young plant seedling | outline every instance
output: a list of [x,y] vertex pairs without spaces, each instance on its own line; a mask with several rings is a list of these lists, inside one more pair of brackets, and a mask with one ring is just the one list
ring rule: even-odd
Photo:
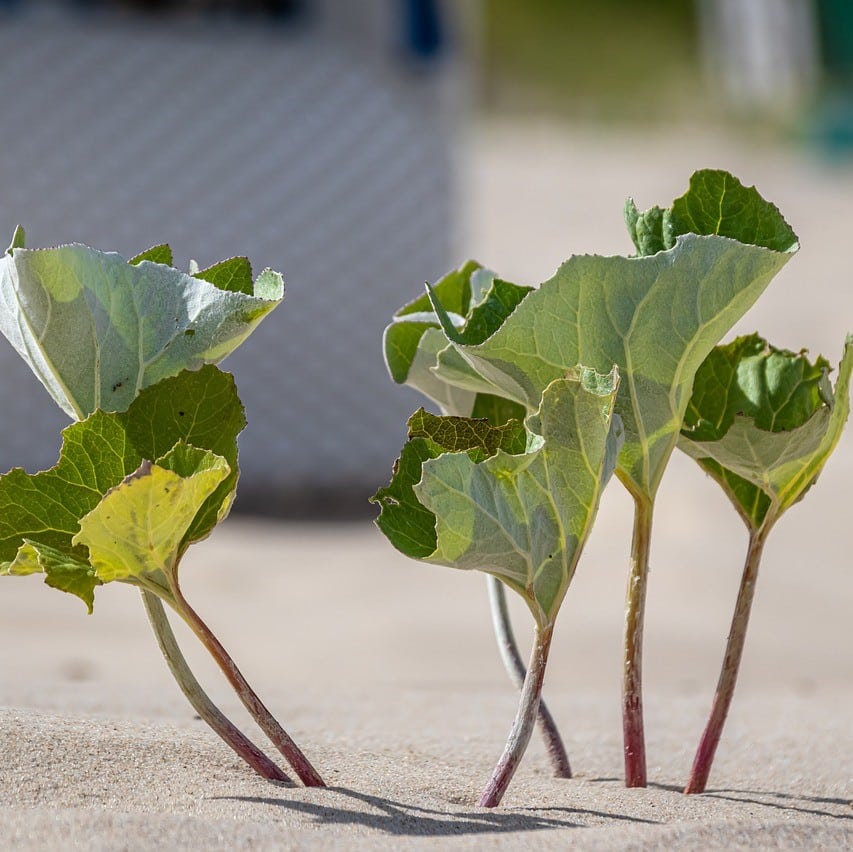
[[804,354],[774,348],[758,335],[750,335],[714,349],[697,372],[693,392],[678,445],[722,487],[748,528],[749,540],[742,578],[711,713],[695,757],[686,793],[704,792],[735,689],[761,557],[769,533],[788,508],[801,499],[816,480],[838,442],[850,408],[850,377],[853,370],[853,335],[847,339],[834,392],[828,379],[829,363],[820,357],[813,365]]
[[175,678],[201,717],[262,776],[284,781],[288,777],[243,735],[209,700],[185,663],[160,602],[166,601],[186,622],[210,652],[249,711],[306,785],[323,785],[318,774],[247,683],[229,655],[183,596],[177,573],[188,545],[208,536],[232,505],[237,483],[237,437],[246,421],[232,378],[212,366],[236,348],[284,295],[281,275],[266,269],[253,283],[249,262],[238,257],[189,276],[172,268],[169,247],[159,246],[130,261],[79,245],[29,252],[23,246],[23,230],[17,230],[8,254],[0,260],[0,327],[58,403],[76,422],[65,429],[58,465],[34,476],[16,468],[0,479],[0,575],[44,574],[47,585],[79,596],[92,612],[95,587],[115,580],[139,587],[159,644]]
[[688,191],[666,210],[655,207],[641,214],[629,200],[625,218],[639,255],[635,257],[572,256],[551,278],[535,290],[495,279],[465,322],[448,310],[438,293],[430,291],[431,303],[448,343],[435,356],[434,376],[465,391],[498,395],[535,411],[544,388],[573,365],[581,362],[601,372],[617,364],[622,378],[615,408],[624,423],[625,438],[616,473],[635,501],[635,516],[627,597],[623,681],[623,729],[627,786],[646,785],[646,766],[642,703],[642,635],[654,502],[666,465],[677,442],[696,370],[717,342],[751,306],[798,247],[795,235],[774,206],[726,172],[707,170],[693,174]]
[[[492,426],[500,426],[513,419],[523,420],[525,413],[523,406],[495,395],[467,391],[446,382],[434,372],[438,355],[448,344],[428,297],[425,293],[398,311],[384,333],[383,347],[387,367],[394,381],[413,387],[435,402],[444,415],[487,419]],[[464,325],[490,288],[495,276],[473,260],[456,269],[434,284],[432,288],[458,324]],[[526,669],[512,628],[504,584],[495,576],[487,575],[490,608],[500,654],[511,681],[521,690],[526,676]],[[537,719],[555,777],[572,778],[571,764],[556,723],[542,697],[539,704]]]
[[593,522],[602,490],[613,471],[621,437],[621,427],[612,410],[618,384],[617,370],[606,375],[578,366],[550,383],[543,392],[538,410],[525,419],[494,428],[484,419],[439,417],[420,410],[409,420],[409,438],[395,467],[392,482],[372,499],[382,506],[377,524],[396,548],[408,556],[457,568],[489,572],[520,595],[528,606],[536,624],[532,654],[521,694],[518,712],[502,755],[479,801],[482,807],[498,806],[526,749],[535,723],[555,621]]

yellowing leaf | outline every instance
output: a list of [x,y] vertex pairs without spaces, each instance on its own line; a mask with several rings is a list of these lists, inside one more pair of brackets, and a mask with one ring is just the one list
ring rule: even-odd
[[106,493],[98,505],[80,520],[80,529],[73,539],[73,544],[87,546],[90,561],[99,580],[106,582],[171,571],[180,555],[182,541],[200,508],[231,470],[226,461],[214,453],[180,445],[156,464],[144,460],[139,468]]

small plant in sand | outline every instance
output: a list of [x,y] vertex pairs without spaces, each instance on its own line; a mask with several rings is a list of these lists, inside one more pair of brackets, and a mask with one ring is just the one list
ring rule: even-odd
[[747,526],[749,540],[742,578],[712,709],[696,755],[685,793],[704,793],[736,684],[761,558],[769,533],[788,508],[800,500],[816,480],[838,442],[849,411],[851,373],[853,369],[853,335],[847,338],[834,391],[828,379],[829,363],[820,357],[813,365],[804,354],[774,348],[757,335],[750,335],[714,349],[697,373],[679,444],[723,489]]
[[[523,420],[526,412],[524,406],[497,395],[465,390],[443,380],[434,370],[438,354],[448,345],[439,320],[432,308],[429,294],[425,293],[395,313],[393,323],[386,328],[384,336],[384,352],[387,366],[393,379],[416,389],[435,402],[445,415],[486,419],[492,426],[499,426],[512,419]],[[458,321],[470,322],[474,308],[485,318],[481,303],[495,279],[495,274],[470,260],[460,268],[452,271],[431,287],[433,294]],[[493,623],[500,653],[509,676],[518,689],[522,689],[526,675],[526,667],[515,637],[508,611],[505,585],[497,576],[486,574]],[[557,725],[544,700],[540,698],[537,717],[555,777],[572,778],[571,765]],[[503,301],[504,309],[510,308],[531,289],[498,283],[502,290],[494,295]]]
[[286,774],[243,735],[211,702],[192,674],[178,646],[162,605],[169,604],[209,651],[253,717],[306,785],[323,785],[319,775],[254,692],[229,655],[184,596],[179,579],[180,562],[189,545],[208,536],[229,511],[237,486],[237,438],[246,422],[232,377],[213,366],[237,347],[284,296],[281,275],[267,269],[254,280],[247,259],[235,258],[189,275],[172,268],[170,248],[161,245],[131,260],[78,245],[35,251],[25,249],[21,228],[0,263],[0,328],[63,410],[76,421],[65,429],[58,464],[36,475],[17,468],[0,477],[0,575],[44,574],[47,585],[80,597],[92,612],[95,588],[110,581],[138,587],[162,650],[177,681],[201,717],[257,772],[270,779],[287,780]]
[[409,442],[404,446],[391,483],[373,498],[383,507],[377,524],[397,548],[409,556],[459,568],[487,571],[521,595],[532,613],[536,627],[531,658],[522,689],[518,711],[502,755],[479,801],[486,808],[499,804],[527,746],[535,722],[556,618],[592,526],[602,489],[613,472],[621,440],[621,427],[612,412],[619,382],[616,369],[606,376],[579,366],[545,387],[538,410],[525,419],[494,428],[485,420],[449,416],[439,417],[420,410],[409,420]]
[[[625,208],[626,221],[638,255],[630,257],[573,256],[540,288],[518,287],[468,264],[399,312],[386,332],[385,355],[392,378],[418,388],[446,410],[459,407],[497,422],[515,405],[530,416],[543,406],[545,390],[579,364],[605,375],[616,365],[620,379],[614,409],[625,429],[615,473],[634,499],[635,516],[627,595],[623,679],[623,723],[626,782],[630,787],[647,784],[642,701],[642,638],[653,512],[657,491],[683,425],[696,371],[725,333],[742,317],[798,248],[796,236],[774,206],[726,172],[706,170],[693,174],[688,190],[667,209],[654,207],[641,214],[630,200]],[[512,636],[505,608],[495,607],[496,621],[502,637]],[[476,565],[506,581],[485,556]],[[466,552],[461,543],[445,561],[455,565]],[[489,554],[490,541],[464,545]],[[531,540],[538,541],[541,529],[531,520]],[[420,472],[410,474],[417,483]]]

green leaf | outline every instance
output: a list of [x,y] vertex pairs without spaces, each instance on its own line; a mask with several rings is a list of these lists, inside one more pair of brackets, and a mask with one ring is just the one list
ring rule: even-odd
[[[465,316],[471,307],[472,301],[476,303],[483,294],[474,285],[474,275],[485,273],[491,278],[491,274],[486,270],[476,260],[470,259],[457,269],[450,272],[432,286],[440,294],[440,298],[447,304],[447,309],[460,316]],[[422,292],[418,297],[404,306],[395,314],[396,318],[432,311],[430,300],[426,293]]]
[[421,409],[410,418],[408,425],[410,438],[425,438],[437,445],[445,452],[468,452],[474,460],[478,461],[495,455],[499,450],[512,454],[524,453],[527,447],[528,434],[523,424],[518,421],[511,421],[495,427],[485,419],[477,419],[455,416],[437,416]]
[[462,416],[487,417],[494,425],[525,416],[523,408],[492,393],[474,393],[464,390],[434,373],[439,354],[447,347],[447,339],[441,328],[441,322],[432,308],[430,298],[440,299],[451,328],[467,339],[479,338],[495,329],[531,289],[496,280],[494,274],[473,261],[469,261],[428,288],[432,294],[427,293],[400,309],[384,333],[384,353],[389,372],[394,381],[411,386],[435,402],[445,413]]
[[438,457],[443,451],[439,446],[423,438],[414,438],[405,444],[392,472],[392,479],[388,486],[379,489],[370,501],[381,506],[380,514],[376,521],[377,525],[397,550],[412,558],[423,559],[434,553],[437,545],[434,515],[420,503],[415,494],[414,487],[421,479],[423,463],[429,459]]
[[674,237],[688,233],[723,236],[748,244],[767,248],[779,252],[790,252],[797,242],[797,237],[776,206],[762,198],[755,188],[743,186],[738,179],[723,170],[700,170],[691,177],[688,191],[673,203],[664,231],[670,231],[667,248],[674,244]]
[[849,390],[853,361],[853,335],[847,339],[834,392],[826,377],[830,366],[820,357],[813,365],[804,354],[774,348],[755,334],[714,349],[697,373],[694,390],[678,445],[721,485],[749,527],[755,531],[766,523],[773,523],[812,486],[835,447],[849,413]]
[[163,246],[144,254],[141,261],[129,263],[116,254],[99,252],[79,244],[44,250],[15,249],[0,259],[0,328],[64,411],[79,420],[96,410],[124,411],[142,389],[180,372],[220,361],[238,346],[283,296],[282,277],[270,271],[261,274],[252,291],[243,278],[247,262],[239,258],[204,272],[229,290],[149,259],[166,257]]
[[[717,188],[717,210],[724,212],[717,223],[727,236],[679,234],[673,248],[640,258],[576,256],[564,263],[553,277],[523,299],[492,334],[475,343],[456,330],[438,297],[431,301],[450,345],[440,352],[433,376],[467,391],[497,394],[535,410],[545,387],[579,362],[604,373],[615,363],[623,376],[615,409],[624,423],[625,439],[618,466],[619,476],[633,494],[654,496],[679,435],[696,370],[720,338],[748,310],[797,247],[793,234],[783,253],[749,242],[755,235],[781,234],[787,227],[777,212],[752,190],[737,191],[735,178],[713,178],[720,173],[700,173],[691,181],[691,190],[673,207],[710,205],[708,193]],[[759,215],[775,217],[771,224],[758,228],[754,223]],[[735,225],[744,224],[743,243],[733,238]],[[736,212],[733,199],[747,208]]]
[[173,266],[173,256],[171,248],[168,244],[159,244],[135,256],[128,261],[129,264],[136,265],[144,261],[162,264],[169,266]]
[[90,614],[93,610],[94,590],[102,582],[95,576],[95,571],[88,562],[43,544],[25,540],[12,562],[0,563],[0,575],[20,576],[36,573],[45,573],[45,583],[49,586],[74,595],[84,601]]
[[485,418],[491,425],[500,426],[511,420],[523,420],[526,414],[524,407],[519,404],[495,395],[481,393],[476,396],[475,403],[471,412],[471,418]]
[[233,499],[239,475],[237,437],[246,425],[245,412],[239,398],[233,376],[209,365],[198,371],[186,371],[173,378],[146,389],[126,413],[117,417],[125,432],[126,438],[139,459],[123,476],[134,470],[142,459],[155,460],[162,458],[180,441],[210,451],[225,459],[231,471],[199,511],[188,532],[187,542],[197,541],[207,536],[213,528],[227,513]]
[[663,234],[664,216],[664,211],[656,205],[643,213],[638,211],[632,199],[626,202],[625,211],[625,220],[631,237],[640,256],[652,255],[671,247]]
[[234,257],[197,272],[194,277],[210,282],[220,290],[238,292],[252,296],[254,289],[251,265],[247,257]]
[[756,333],[736,339],[731,344],[715,347],[697,371],[692,394],[685,418],[685,424],[693,441],[717,440],[727,433],[737,414],[752,416],[757,428],[771,432],[785,431],[801,426],[833,395],[827,377],[831,365],[821,356],[811,365],[804,352],[796,353],[774,348]]
[[[192,473],[193,454],[207,451],[222,459],[227,472],[218,479],[213,491],[197,506],[180,543],[180,554],[190,543],[205,537],[229,509],[238,478],[236,437],[245,425],[243,410],[232,377],[209,365],[196,372],[187,371],[144,390],[126,412],[110,413],[98,411],[85,420],[65,428],[58,464],[49,470],[31,475],[18,468],[0,477],[0,564],[2,573],[26,573],[35,570],[45,570],[48,582],[61,588],[59,578],[52,582],[51,573],[57,576],[57,564],[90,566],[87,549],[73,540],[80,528],[80,519],[95,510],[104,496],[148,460],[183,477]],[[183,453],[175,445],[197,448]],[[31,548],[21,553],[24,543]]]
[[[428,296],[424,294],[400,309],[394,316],[394,321],[385,330],[383,344],[386,362],[390,374],[396,383],[407,383],[420,390],[419,383],[429,379],[427,372],[431,364],[429,359],[413,368],[421,339],[429,329],[439,329],[439,323],[432,310]],[[434,285],[448,311],[461,319],[468,312],[472,297],[471,276],[482,268],[474,260],[469,260],[462,267],[449,273]],[[443,336],[438,335],[438,345],[444,345]]]
[[[530,292],[533,288],[520,286],[495,278],[492,282],[482,301],[470,311],[463,325],[457,329],[454,324],[447,322],[448,316],[445,309],[438,314],[438,319],[448,337],[458,343],[470,345],[475,345],[485,340],[498,329]],[[437,297],[436,292],[428,286],[428,291],[431,301],[435,304]]]
[[[711,476],[721,486],[748,527],[753,530],[759,529],[764,522],[772,505],[771,501],[767,494],[760,488],[729,470],[710,458],[695,458],[705,472]],[[678,446],[688,454],[692,455],[686,447],[683,437],[679,442]]]
[[220,456],[181,443],[155,465],[146,460],[119,484],[107,492],[97,506],[80,520],[80,529],[71,542],[75,545],[84,545],[88,550],[90,562],[101,582],[141,578],[162,572],[167,574],[174,570],[188,529],[202,506],[230,472],[229,464]]
[[436,550],[435,518],[432,513],[425,509],[415,496],[414,487],[420,480],[423,462],[447,452],[468,452],[472,459],[480,461],[493,455],[500,449],[512,453],[524,452],[529,436],[521,422],[515,421],[492,427],[486,419],[472,419],[454,416],[439,417],[419,408],[408,421],[408,441],[394,467],[391,483],[378,491],[370,501],[380,505],[382,509],[376,523],[398,550],[413,558],[425,558]]
[[688,191],[674,202],[671,208],[664,210],[656,206],[640,214],[631,198],[625,205],[625,219],[629,232],[640,256],[648,256],[674,247],[678,236],[688,234],[724,236],[749,244],[781,252],[790,251],[797,242],[797,237],[774,205],[762,198],[754,187],[745,187],[733,176],[723,170],[700,170],[692,175]]
[[31,475],[18,467],[0,477],[0,562],[13,561],[24,538],[85,560],[85,552],[71,547],[71,539],[78,529],[79,518],[95,507],[105,492],[138,466],[142,457],[127,440],[125,430],[117,415],[96,412],[85,421],[72,424],[63,431],[63,442],[58,463],[51,469]]
[[6,253],[11,255],[14,249],[23,249],[25,246],[26,236],[24,228],[19,224],[15,229],[10,245]]
[[[579,367],[545,389],[540,410],[528,418],[525,431],[513,422],[497,429],[482,421],[435,417],[418,411],[411,424],[416,436],[405,447],[391,484],[374,498],[384,505],[379,525],[399,550],[434,563],[494,574],[523,596],[541,627],[553,623],[590,530],[602,490],[614,468],[620,437],[617,423],[611,421],[618,380],[616,371],[605,378]],[[435,545],[431,552],[423,553],[428,543],[429,518]],[[405,537],[409,529],[417,529],[418,535]],[[416,540],[418,548],[407,546]]]

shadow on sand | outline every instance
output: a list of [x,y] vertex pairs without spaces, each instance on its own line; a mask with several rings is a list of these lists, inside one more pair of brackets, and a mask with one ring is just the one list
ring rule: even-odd
[[[339,787],[332,787],[330,791],[370,807],[374,812],[282,798],[247,796],[217,797],[223,799],[272,805],[313,817],[318,824],[358,825],[391,835],[402,836],[457,836],[587,827],[585,823],[573,822],[569,817],[573,814],[656,825],[655,821],[635,818],[623,815],[582,809],[560,808],[543,808],[535,814],[486,809],[464,812],[437,810],[404,803]],[[559,817],[545,816],[549,813],[559,813]]]
[[[694,795],[747,804],[752,804],[767,808],[846,820],[853,820],[853,804],[848,799],[802,795],[763,790],[747,790],[728,788],[709,789],[704,793]],[[679,793],[683,793],[683,787],[663,784],[649,784],[649,787]],[[846,812],[830,811],[809,805],[836,805],[846,809]]]

